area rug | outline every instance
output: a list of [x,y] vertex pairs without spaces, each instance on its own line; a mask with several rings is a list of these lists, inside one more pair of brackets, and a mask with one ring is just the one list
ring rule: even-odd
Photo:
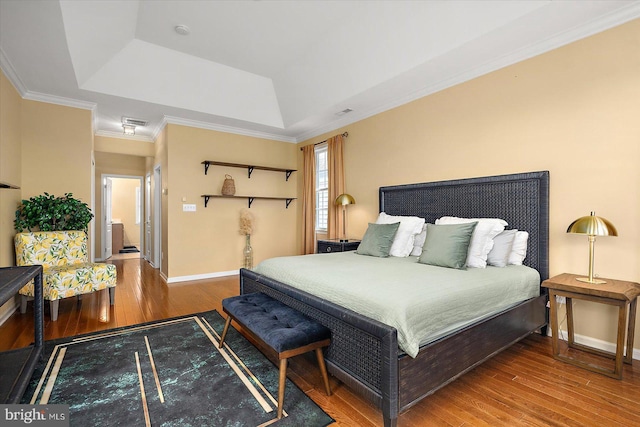
[[294,384],[288,379],[286,385],[283,419],[276,419],[279,370],[236,330],[230,327],[223,349],[218,349],[219,337],[225,322],[216,311],[195,315],[47,342],[47,357],[36,370],[22,402],[26,404],[68,404],[71,426],[242,426],[326,426],[334,421]]

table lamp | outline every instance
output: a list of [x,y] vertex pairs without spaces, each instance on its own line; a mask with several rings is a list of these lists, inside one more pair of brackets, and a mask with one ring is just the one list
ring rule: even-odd
[[589,216],[584,216],[572,222],[567,229],[567,233],[582,234],[587,234],[589,241],[589,277],[579,277],[575,280],[593,284],[603,284],[607,282],[600,279],[594,279],[593,275],[594,255],[594,245],[596,236],[617,236],[617,231],[613,224],[604,218],[596,216],[593,211]]
[[350,195],[345,193],[338,196],[335,201],[335,205],[341,205],[343,214],[343,239],[340,239],[341,242],[347,242],[348,240],[346,236],[346,206],[351,204],[355,204],[355,199]]

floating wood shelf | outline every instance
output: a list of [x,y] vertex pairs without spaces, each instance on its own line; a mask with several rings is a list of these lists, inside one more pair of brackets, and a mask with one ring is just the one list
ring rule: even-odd
[[13,185],[8,183],[2,182],[0,180],[0,188],[5,189],[18,189],[21,187],[15,186]]
[[277,197],[250,196],[237,196],[215,195],[201,195],[204,199],[204,205],[206,209],[210,198],[230,198],[248,199],[248,206],[250,209],[252,204],[255,199],[274,200],[285,200],[286,204],[286,208],[288,208],[291,202],[297,198]]
[[252,170],[262,170],[280,172],[284,172],[286,181],[288,180],[292,173],[296,171],[295,169],[278,168],[263,166],[233,163],[206,160],[201,163],[204,165],[205,175],[208,173],[209,166],[212,165],[231,167],[242,168],[247,168],[248,172],[248,177],[251,178]]

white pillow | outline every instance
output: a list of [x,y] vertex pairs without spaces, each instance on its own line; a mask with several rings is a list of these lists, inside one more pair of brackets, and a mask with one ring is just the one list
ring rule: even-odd
[[391,256],[402,257],[407,257],[412,251],[414,244],[415,236],[421,232],[425,222],[424,218],[408,216],[392,216],[385,213],[381,212],[376,222],[378,224],[390,224],[400,222],[400,225],[396,233],[389,253]]
[[436,220],[436,224],[457,224],[473,222],[478,222],[472,235],[469,247],[466,264],[468,267],[485,268],[487,264],[487,257],[493,246],[493,239],[504,230],[505,226],[508,225],[506,221],[496,218],[462,218],[446,216]]
[[418,234],[416,235],[414,239],[414,243],[412,251],[410,255],[413,256],[421,256],[423,247],[426,240],[427,226],[426,222],[423,226],[422,231]]
[[518,265],[522,265],[527,253],[528,232],[524,231],[517,231],[514,240],[511,252],[509,259],[508,264]]
[[513,229],[511,230],[506,230],[499,234],[493,239],[494,243],[493,247],[487,257],[487,264],[498,267],[507,267],[516,233],[518,230]]

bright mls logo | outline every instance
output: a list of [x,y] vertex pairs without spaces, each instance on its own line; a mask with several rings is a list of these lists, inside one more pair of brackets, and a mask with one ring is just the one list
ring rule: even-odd
[[0,425],[9,427],[14,426],[56,427],[69,427],[69,405],[16,405],[0,405],[0,419],[2,422]]

